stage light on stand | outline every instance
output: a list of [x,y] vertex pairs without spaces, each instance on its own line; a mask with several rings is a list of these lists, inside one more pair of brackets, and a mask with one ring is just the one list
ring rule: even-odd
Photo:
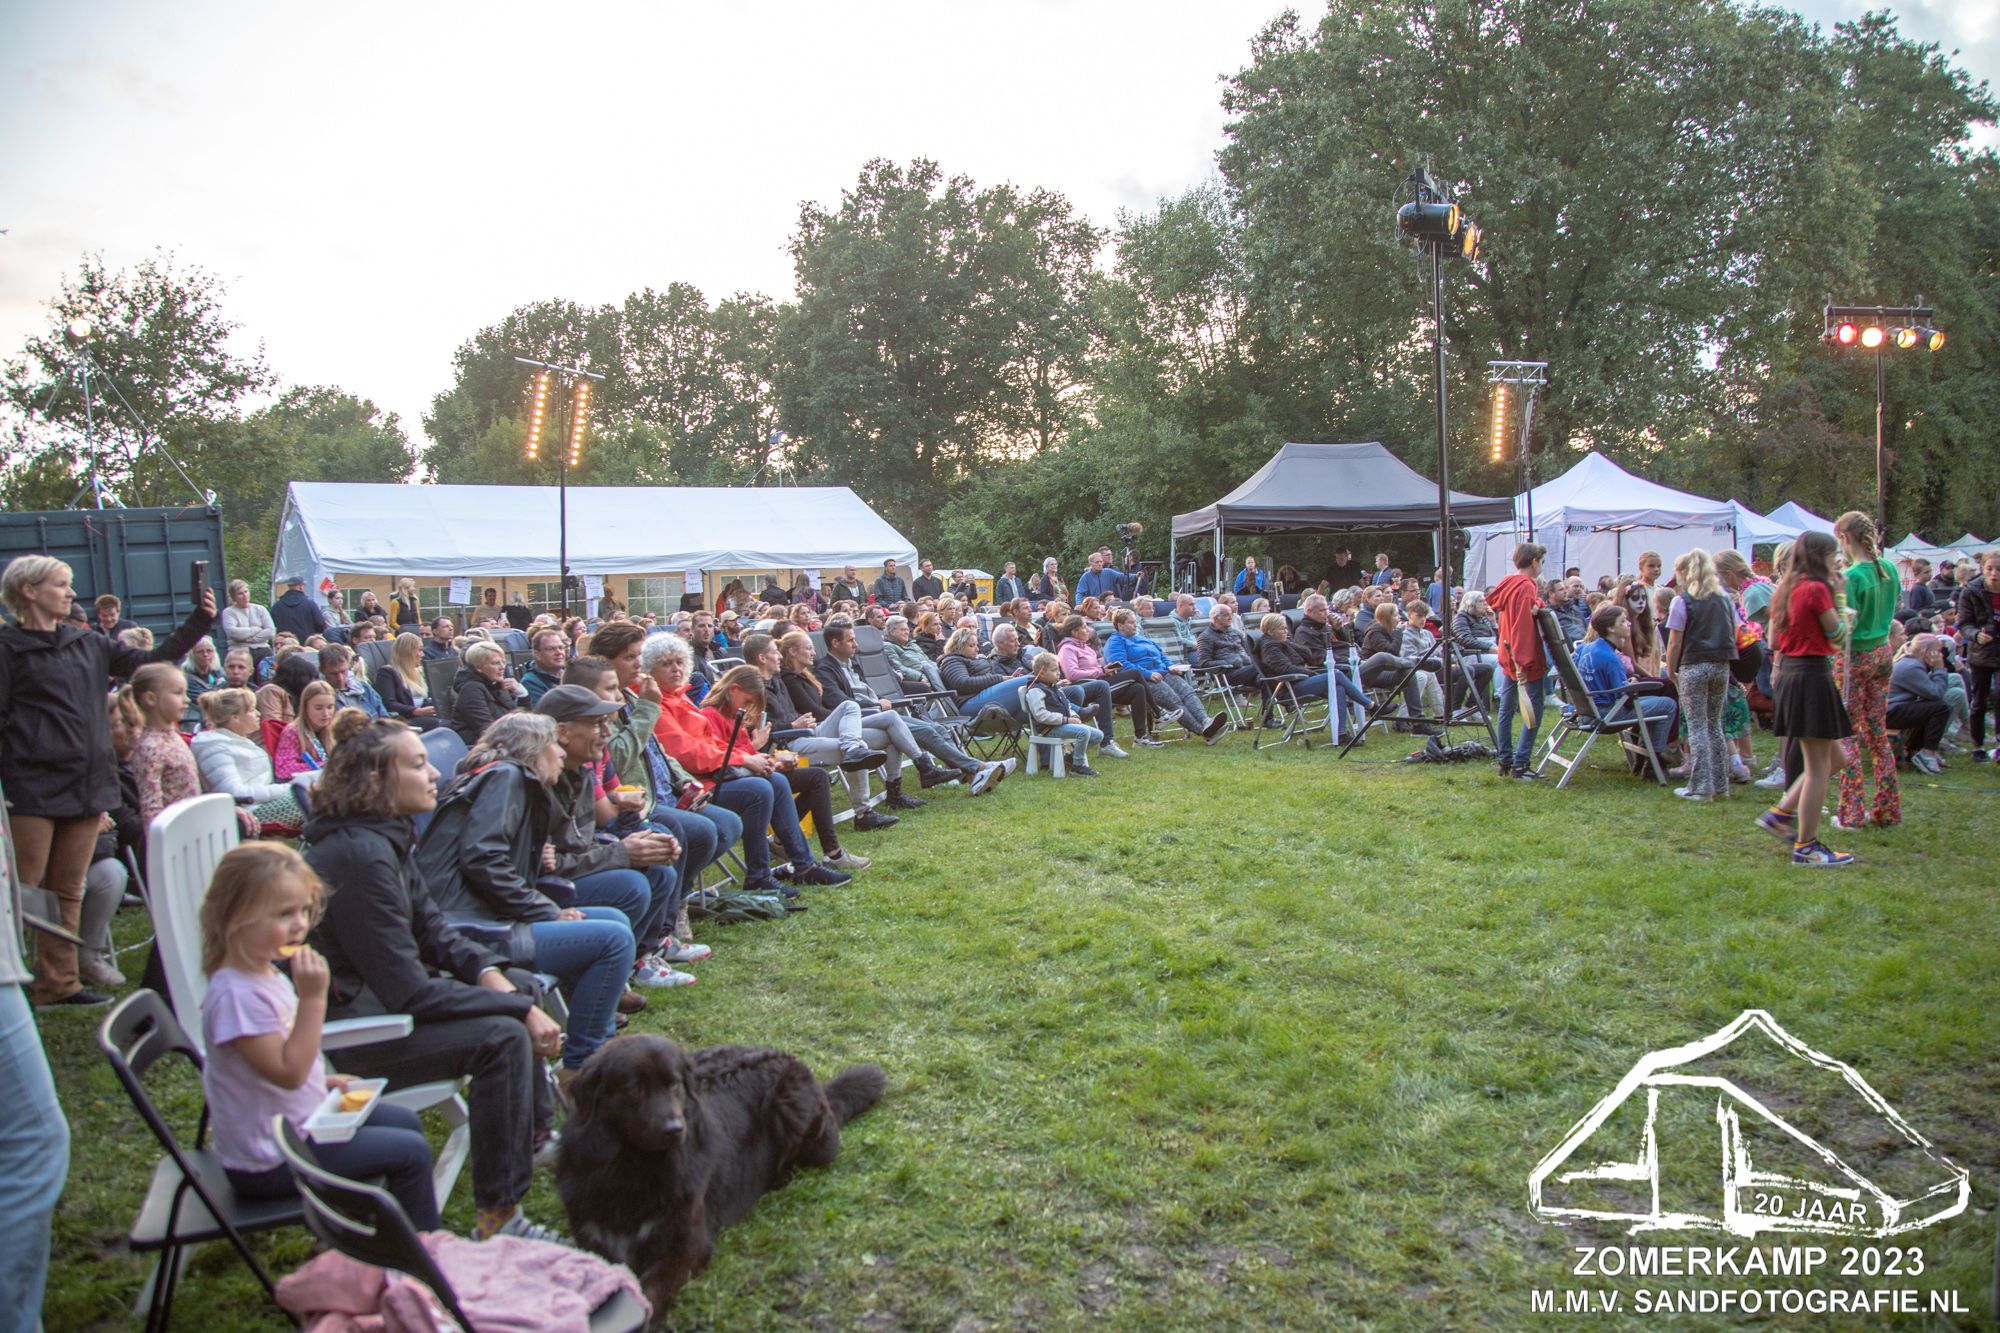
[[87,317],[79,316],[70,321],[66,327],[65,334],[67,340],[73,345],[79,345],[88,341],[94,335],[94,326]]
[[1886,531],[1884,423],[1888,350],[1909,351],[1921,345],[1933,352],[1943,349],[1947,336],[1933,326],[1936,312],[1919,293],[1913,306],[1903,307],[1836,305],[1828,293],[1823,312],[1823,343],[1838,348],[1858,347],[1874,354],[1876,389],[1876,491],[1875,520],[1879,531]]

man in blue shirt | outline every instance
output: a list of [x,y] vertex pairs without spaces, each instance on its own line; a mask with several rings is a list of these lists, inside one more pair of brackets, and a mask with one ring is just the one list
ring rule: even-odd
[[359,708],[373,720],[389,716],[377,690],[354,671],[354,652],[344,644],[329,644],[317,652],[322,677],[334,690],[337,706]]
[[1078,578],[1075,589],[1075,596],[1078,601],[1091,596],[1102,598],[1116,595],[1118,588],[1118,579],[1114,572],[1106,568],[1104,558],[1101,553],[1093,552],[1089,558],[1089,566],[1085,573]]
[[534,707],[548,690],[562,683],[562,676],[567,660],[567,642],[561,631],[546,627],[532,634],[530,642],[532,661],[520,677],[530,709]]
[[430,636],[423,644],[423,661],[429,661],[455,658],[459,655],[453,645],[456,630],[453,621],[448,617],[441,616],[430,622]]

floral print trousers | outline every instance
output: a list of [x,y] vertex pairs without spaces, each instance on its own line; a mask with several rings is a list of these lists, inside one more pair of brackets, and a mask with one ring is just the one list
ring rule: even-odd
[[[1838,816],[1842,824],[1853,828],[1865,817],[1873,824],[1887,826],[1901,823],[1900,798],[1895,756],[1886,724],[1887,693],[1894,659],[1888,646],[1854,655],[1850,680],[1844,655],[1835,657],[1836,681],[1843,690],[1852,725],[1851,734],[1841,742],[1846,762],[1839,775]],[[1866,807],[1862,763],[1864,749],[1872,767],[1876,790],[1872,811]]]

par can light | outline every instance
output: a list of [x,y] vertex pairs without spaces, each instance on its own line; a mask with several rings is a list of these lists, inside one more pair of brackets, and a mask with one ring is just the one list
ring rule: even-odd
[[1884,330],[1879,326],[1871,325],[1861,330],[1859,341],[1861,346],[1866,349],[1874,349],[1881,346],[1885,337]]

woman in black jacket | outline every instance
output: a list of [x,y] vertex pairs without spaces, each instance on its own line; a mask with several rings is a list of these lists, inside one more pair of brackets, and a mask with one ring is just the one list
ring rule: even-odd
[[506,960],[450,927],[429,893],[415,857],[413,817],[435,808],[437,775],[417,734],[396,721],[372,721],[334,750],[313,792],[314,814],[303,829],[305,858],[329,888],[324,914],[311,933],[311,943],[326,959],[331,975],[328,1018],[407,1014],[416,1021],[411,1035],[392,1041],[342,1048],[332,1058],[342,1073],[390,1079],[392,1087],[461,1076],[470,1078],[470,1162],[480,1238],[498,1233],[553,1240],[551,1233],[526,1221],[518,1205],[529,1189],[538,1137],[546,1138],[554,1110],[534,1057],[553,1058],[562,1048],[562,1031],[520,987],[532,983],[526,972],[509,977]]
[[[17,557],[0,577],[0,600],[17,623],[0,626],[0,786],[8,790],[15,853],[21,882],[40,885],[55,896],[62,925],[74,932],[80,923],[86,874],[95,848],[101,815],[118,807],[120,794],[105,698],[108,682],[127,677],[148,661],[179,661],[211,627],[216,613],[212,590],[202,588],[200,606],[174,633],[147,651],[67,620],[72,600],[72,572],[66,563],[41,554]],[[32,998],[38,1004],[103,1004],[110,998],[80,985],[76,947],[52,936],[38,942]]]
[[485,730],[493,721],[512,712],[516,706],[518,684],[506,678],[506,652],[496,644],[483,641],[470,644],[464,650],[464,664],[455,676],[451,723],[470,747],[477,744]]
[[1969,687],[1970,730],[1974,748],[1973,763],[1988,762],[1989,754],[1986,743],[1986,712],[1992,700],[1996,675],[2000,675],[2000,553],[1986,552],[1980,572],[1957,591],[1957,626],[1968,669]]
[[376,689],[388,714],[423,732],[445,725],[434,703],[425,691],[421,660],[422,642],[418,634],[406,633],[398,636],[391,649],[390,661],[371,675],[370,682]]
[[1020,697],[1028,679],[1026,675],[1013,676],[1000,669],[993,659],[979,656],[977,633],[968,627],[953,631],[939,660],[940,674],[946,686],[958,699],[958,711],[962,716],[975,717],[986,706],[994,704],[1025,722],[1026,716]]
[[565,1070],[575,1070],[614,1034],[618,1002],[633,971],[635,942],[629,915],[613,907],[559,905],[538,888],[545,846],[556,814],[551,791],[564,766],[554,720],[541,714],[514,712],[494,722],[467,756],[462,773],[445,787],[418,849],[418,862],[439,908],[454,925],[504,953],[517,965],[556,975],[569,985],[570,1014],[563,1055]]

